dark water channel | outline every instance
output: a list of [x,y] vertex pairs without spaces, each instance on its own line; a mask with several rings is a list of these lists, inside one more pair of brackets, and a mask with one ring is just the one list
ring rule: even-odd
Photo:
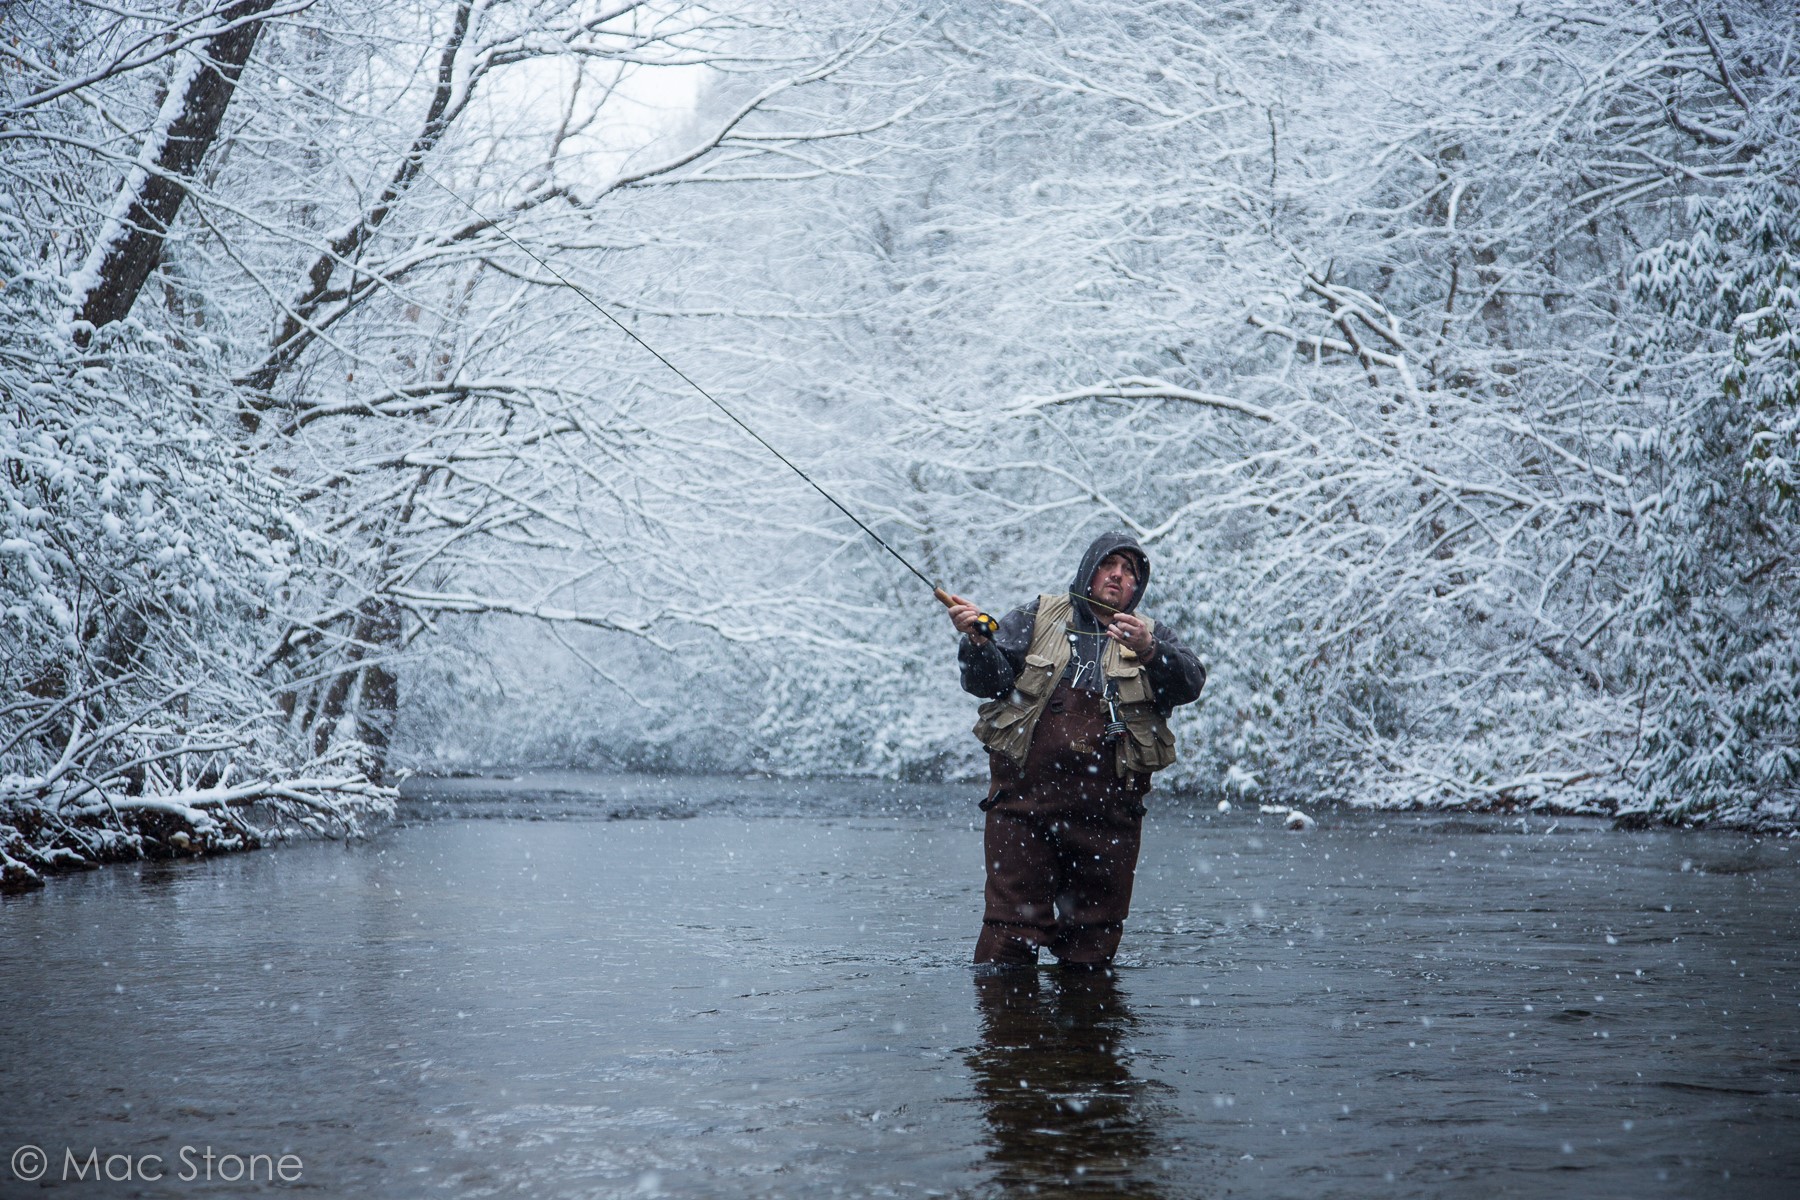
[[[330,1196],[1461,1196],[1800,1196],[1800,841],[1734,834],[1616,833],[1593,823],[1321,813],[1317,830],[1297,835],[1254,813],[1154,808],[1117,978],[978,981],[965,964],[980,910],[979,835],[966,789],[563,777],[414,786],[403,823],[360,845],[300,844],[240,857],[101,871],[0,903],[0,1154],[28,1144],[47,1151],[46,1188],[0,1165],[0,1195],[181,1194],[298,1190]],[[74,1177],[91,1149],[111,1172],[164,1177],[111,1184]],[[262,1182],[285,1153],[288,1184]]]

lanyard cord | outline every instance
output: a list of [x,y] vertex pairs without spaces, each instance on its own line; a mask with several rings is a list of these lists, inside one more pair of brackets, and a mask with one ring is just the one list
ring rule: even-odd
[[[1093,610],[1100,609],[1116,615],[1126,613],[1126,609],[1116,608],[1087,595],[1071,591],[1064,593],[1071,599],[1085,601],[1089,606],[1090,613],[1094,613],[1096,621],[1100,621],[1100,615]],[[1098,633],[1075,629],[1071,622],[1065,626],[1068,632],[1073,636],[1103,637],[1108,635],[1103,627]]]

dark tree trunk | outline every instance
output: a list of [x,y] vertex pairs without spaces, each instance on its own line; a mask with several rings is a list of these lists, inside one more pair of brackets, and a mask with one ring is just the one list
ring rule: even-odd
[[331,677],[316,709],[310,716],[314,755],[323,756],[330,748],[337,727],[354,702],[356,735],[368,753],[362,765],[372,780],[381,781],[398,707],[398,678],[379,657],[398,648],[402,631],[399,610],[393,604],[372,597],[359,606],[345,665]]
[[[225,30],[205,42],[198,52],[204,65],[189,78],[174,120],[168,127],[149,169],[139,181],[135,173],[125,186],[137,185],[121,225],[106,246],[96,275],[79,303],[77,318],[97,328],[127,316],[150,274],[161,259],[165,239],[187,193],[184,181],[192,178],[219,131],[227,106],[262,28],[262,21],[251,19],[270,8],[275,0],[240,0],[218,13]],[[77,333],[77,342],[85,346],[90,334],[84,328]]]
[[[363,673],[358,721],[358,737],[369,750],[369,775],[375,782],[382,782],[397,717],[399,686],[398,677],[383,663],[368,664]],[[398,619],[391,606],[383,606],[389,611],[377,635],[381,644],[391,649],[398,643],[400,631]]]

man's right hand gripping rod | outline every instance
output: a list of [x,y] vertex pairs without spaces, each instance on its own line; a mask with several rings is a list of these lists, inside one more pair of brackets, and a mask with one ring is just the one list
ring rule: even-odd
[[[971,632],[976,632],[991,639],[998,632],[999,624],[994,618],[982,611],[976,619],[976,628]],[[934,588],[934,597],[947,608],[954,608],[959,602],[959,598],[952,595],[940,586]]]

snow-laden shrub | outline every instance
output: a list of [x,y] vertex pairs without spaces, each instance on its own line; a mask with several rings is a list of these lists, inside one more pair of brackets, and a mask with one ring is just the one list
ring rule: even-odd
[[1646,252],[1637,262],[1633,285],[1663,312],[1663,321],[1640,345],[1649,360],[1643,383],[1663,404],[1667,417],[1652,451],[1662,462],[1666,486],[1644,534],[1650,563],[1636,616],[1647,708],[1644,771],[1646,805],[1682,818],[1791,820],[1800,801],[1800,651],[1795,615],[1800,609],[1800,311],[1800,187],[1793,183],[1795,122],[1766,133],[1787,158],[1770,162],[1774,148],[1753,162],[1748,184],[1692,204],[1690,233]]
[[209,417],[225,406],[198,381],[217,378],[206,342],[176,347],[126,322],[109,328],[83,353],[69,337],[64,283],[32,266],[35,238],[8,197],[0,201],[0,469],[0,753],[0,829],[12,883],[30,882],[32,866],[150,852],[252,845],[262,834],[240,810],[266,800],[308,821],[335,807],[294,776],[298,760],[281,733],[268,688],[255,674],[270,610],[290,571],[289,519],[274,486],[233,450]]

